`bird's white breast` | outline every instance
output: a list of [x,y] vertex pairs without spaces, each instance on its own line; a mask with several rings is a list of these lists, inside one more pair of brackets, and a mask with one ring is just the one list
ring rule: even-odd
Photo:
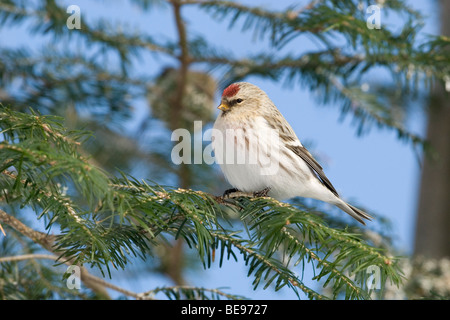
[[224,175],[230,184],[241,191],[248,192],[260,191],[272,184],[273,176],[278,174],[279,170],[279,160],[278,149],[280,145],[279,139],[277,131],[269,127],[266,120],[262,117],[253,117],[252,119],[226,118],[233,115],[219,116],[215,123],[212,138],[212,144],[215,154],[216,161],[220,166]]
[[[279,137],[278,131],[269,125],[265,118],[256,116],[249,119],[243,119],[230,114],[225,117],[219,116],[215,123],[212,135],[212,144],[215,154],[216,161],[220,166],[225,177],[232,186],[243,192],[253,192],[260,191],[266,188],[270,188],[269,196],[282,200],[297,196],[309,197],[319,199],[325,188],[314,175],[306,163],[286,147],[286,142]],[[302,145],[296,137],[288,143]]]

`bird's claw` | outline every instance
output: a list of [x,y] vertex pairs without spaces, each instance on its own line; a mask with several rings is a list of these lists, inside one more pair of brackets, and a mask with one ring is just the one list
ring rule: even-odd
[[237,192],[239,192],[239,190],[235,188],[230,188],[232,189],[227,189],[223,194],[223,198],[225,198],[229,197],[230,194]]
[[235,196],[245,196],[252,197],[250,196],[257,197],[267,197],[269,192],[271,188],[269,187],[267,187],[263,189],[262,190],[251,193],[246,193],[242,192],[236,188],[228,189],[224,192],[222,198],[230,198],[232,194],[235,194]]
[[253,193],[253,197],[267,197],[269,192],[271,188],[269,187],[268,187],[264,188],[264,189]]

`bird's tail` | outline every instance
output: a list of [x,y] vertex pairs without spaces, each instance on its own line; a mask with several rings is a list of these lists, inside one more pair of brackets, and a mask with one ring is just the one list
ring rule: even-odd
[[335,205],[351,216],[359,222],[364,225],[365,225],[364,219],[368,220],[372,220],[374,218],[373,217],[361,210],[343,201],[338,203]]

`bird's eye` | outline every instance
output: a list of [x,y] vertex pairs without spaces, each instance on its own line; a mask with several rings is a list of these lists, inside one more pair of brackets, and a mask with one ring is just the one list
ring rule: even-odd
[[243,99],[239,99],[241,98],[235,100],[237,101],[235,102],[239,103],[243,102]]

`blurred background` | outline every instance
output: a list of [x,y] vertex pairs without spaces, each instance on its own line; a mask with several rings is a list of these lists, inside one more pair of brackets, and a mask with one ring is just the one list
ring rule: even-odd
[[[212,127],[222,91],[231,82],[243,80],[256,84],[266,92],[290,123],[300,139],[321,162],[327,175],[343,198],[375,214],[378,220],[368,228],[388,234],[397,253],[406,256],[426,257],[427,265],[420,259],[405,268],[408,277],[415,273],[435,275],[409,283],[412,291],[434,290],[436,296],[445,296],[450,290],[449,238],[450,124],[448,99],[444,80],[432,85],[430,78],[445,79],[445,70],[435,61],[420,56],[435,35],[444,34],[450,37],[450,23],[441,16],[450,15],[449,1],[341,1],[341,5],[334,1],[252,1],[226,2],[221,6],[214,1],[166,1],[160,0],[72,1],[8,1],[0,0],[0,102],[25,112],[30,107],[43,113],[62,116],[69,128],[82,128],[92,131],[92,139],[83,145],[83,150],[97,165],[114,174],[120,170],[140,179],[148,179],[160,184],[202,190],[219,195],[229,187],[215,164],[176,165],[169,159],[175,142],[171,140],[172,131],[178,128],[190,129],[193,139],[207,145],[201,132],[194,132],[193,121],[202,121],[202,131]],[[175,242],[144,263],[139,261],[125,270],[114,272],[111,282],[138,293],[171,283],[211,287],[227,287],[234,293],[255,299],[296,299],[289,291],[253,290],[245,265],[229,260],[220,268],[216,265],[204,272],[201,265],[181,242]],[[364,22],[371,17],[366,8],[373,4],[380,7],[381,30],[339,20],[320,6],[335,8],[337,12],[354,12],[354,17]],[[292,14],[292,25],[279,21],[279,12]],[[425,138],[432,146],[429,158],[422,152]],[[330,219],[342,213],[330,208]],[[311,25],[299,23],[296,19],[310,19]],[[404,297],[405,293],[394,292],[390,297]],[[120,298],[122,294],[111,291],[111,297]],[[435,277],[442,288],[436,290]]]

